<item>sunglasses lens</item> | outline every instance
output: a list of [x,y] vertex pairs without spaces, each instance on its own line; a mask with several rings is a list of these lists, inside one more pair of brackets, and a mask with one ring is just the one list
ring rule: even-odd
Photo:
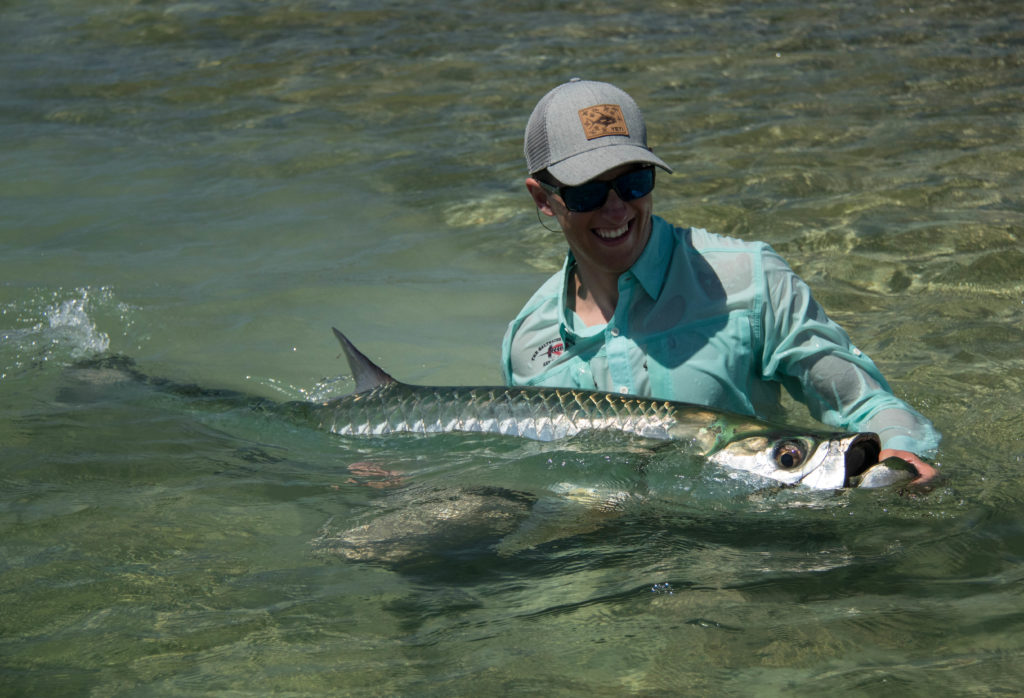
[[586,212],[600,207],[606,199],[609,189],[608,182],[596,181],[591,181],[575,187],[567,187],[562,190],[563,198],[568,209],[575,212]]
[[614,186],[618,195],[625,201],[631,200],[645,196],[653,190],[654,184],[654,172],[653,168],[646,168],[627,173],[615,180]]
[[561,193],[566,206],[572,212],[587,212],[599,208],[605,203],[609,190],[614,188],[620,198],[624,201],[630,201],[645,196],[653,190],[655,177],[653,168],[648,167],[626,173],[611,181],[601,180],[590,181],[578,186],[562,188]]

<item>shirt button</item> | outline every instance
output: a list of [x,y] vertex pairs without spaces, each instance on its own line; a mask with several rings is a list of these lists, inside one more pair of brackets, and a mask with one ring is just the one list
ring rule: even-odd
[[629,391],[627,386],[620,386],[619,390],[620,394],[627,394]]
[[610,334],[615,337],[619,336],[620,332],[618,327],[612,327],[610,330]]

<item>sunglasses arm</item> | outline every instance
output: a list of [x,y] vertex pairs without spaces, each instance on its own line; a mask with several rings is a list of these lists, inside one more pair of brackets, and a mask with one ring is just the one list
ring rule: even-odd
[[541,182],[531,177],[526,179],[525,183],[527,189],[540,212],[548,216],[554,216],[555,212],[551,206],[550,198],[551,194],[546,187],[543,186]]

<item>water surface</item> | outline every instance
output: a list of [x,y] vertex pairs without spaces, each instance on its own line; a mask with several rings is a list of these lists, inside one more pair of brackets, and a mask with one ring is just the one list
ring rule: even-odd
[[[10,694],[595,694],[1013,694],[1022,682],[1024,290],[1023,16],[1010,1],[940,3],[650,2],[630,11],[608,2],[174,2],[14,0],[0,4],[0,578],[0,673]],[[534,102],[551,87],[574,75],[616,82],[646,110],[651,143],[677,174],[659,178],[655,211],[676,223],[771,243],[812,286],[818,299],[881,367],[898,394],[933,419],[943,436],[940,483],[930,492],[779,492],[729,478],[685,456],[614,437],[535,445],[491,436],[344,440],[256,411],[160,392],[113,372],[78,372],[70,366],[95,355],[126,354],[148,375],[283,400],[340,395],[353,387],[328,327],[336,324],[395,377],[424,384],[498,383],[498,347],[505,325],[565,254],[562,239],[540,227],[522,185],[521,133]],[[326,543],[348,528],[425,508],[454,492],[488,493],[504,518],[429,531],[391,559],[350,560]],[[624,493],[604,515],[578,514],[587,492]],[[533,535],[507,538],[527,502]]]

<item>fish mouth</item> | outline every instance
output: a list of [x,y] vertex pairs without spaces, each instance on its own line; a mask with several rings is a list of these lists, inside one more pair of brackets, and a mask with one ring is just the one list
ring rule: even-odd
[[877,464],[881,450],[880,439],[876,433],[861,433],[854,436],[847,445],[844,458],[846,477],[845,486],[849,486],[851,479],[861,475],[868,469]]

